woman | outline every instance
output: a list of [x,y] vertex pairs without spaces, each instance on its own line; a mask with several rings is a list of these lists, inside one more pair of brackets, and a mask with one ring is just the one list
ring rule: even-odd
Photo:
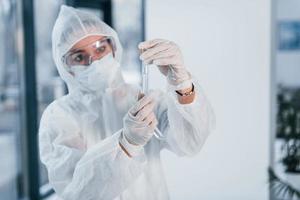
[[[164,200],[169,198],[163,174],[160,158],[160,151],[165,148],[181,156],[192,156],[199,152],[205,141],[214,123],[214,116],[209,104],[196,80],[192,79],[190,74],[184,66],[182,57],[179,48],[174,43],[159,39],[143,42],[138,46],[144,53],[140,55],[143,62],[156,64],[167,79],[168,86],[167,92],[153,91],[145,95],[141,95],[138,88],[125,83],[121,75],[120,64],[122,49],[116,32],[94,15],[66,6],[62,7],[52,33],[52,41],[53,55],[59,74],[68,86],[68,94],[52,102],[44,112],[40,124],[39,134],[40,154],[41,160],[47,168],[50,182],[58,196],[65,200],[81,200],[86,199],[97,200],[121,199],[125,200],[146,199]],[[166,139],[160,140],[153,136],[155,127],[159,128],[164,135]]]

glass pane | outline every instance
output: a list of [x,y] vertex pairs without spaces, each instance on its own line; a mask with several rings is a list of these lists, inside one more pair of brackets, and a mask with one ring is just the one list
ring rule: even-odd
[[121,43],[123,47],[123,54],[121,66],[125,81],[129,83],[135,84],[139,84],[141,81],[141,63],[139,59],[139,55],[138,44],[142,41],[143,37],[142,16],[142,1],[133,0],[123,1],[117,0],[113,0],[113,13],[114,27],[116,30],[120,39]]
[[[58,98],[62,96],[66,93],[66,88],[64,83],[60,77],[58,73],[54,62],[52,56],[52,43],[51,36],[53,27],[56,19],[59,12],[61,3],[50,1],[35,1],[35,20],[36,42],[37,53],[36,56],[37,87],[38,91],[38,96],[39,120],[41,117],[43,112],[48,105],[53,101]],[[48,181],[48,176],[47,171],[44,165],[40,162],[40,184],[42,193],[46,192],[50,187],[47,185]],[[100,10],[81,8],[84,10],[89,11],[101,17],[102,17],[102,12],[98,11]]]
[[272,167],[272,182],[274,186],[271,190],[272,199],[280,199],[284,200],[291,199],[298,199],[296,194],[300,192],[300,81],[299,77],[300,71],[299,65],[300,39],[300,22],[299,17],[300,1],[288,1],[281,0],[275,1],[274,12],[274,17],[275,25],[274,30],[276,31],[274,35],[276,43],[274,51],[274,64],[275,75],[274,80],[276,99],[275,97],[276,108],[273,109],[276,111],[276,122],[275,127],[276,129],[273,146],[274,151],[273,156],[274,163]]
[[18,21],[16,1],[2,0],[0,3],[0,78],[0,199],[7,199],[12,200],[17,199],[18,194],[17,185],[17,180],[20,167],[18,167],[19,162],[20,132],[20,107],[19,100],[20,88],[19,79],[20,61],[18,51],[21,47],[17,44],[18,28]]
[[[38,97],[38,109],[39,115],[38,119],[40,119],[42,114],[44,110],[53,100],[62,96],[65,92],[65,87],[63,81],[60,79],[53,60],[52,58],[51,37],[53,27],[60,8],[60,3],[57,1],[38,1],[38,0],[34,2],[35,6],[34,17],[35,23],[36,49],[36,70]],[[48,183],[47,171],[44,166],[40,162],[40,186],[44,185]]]

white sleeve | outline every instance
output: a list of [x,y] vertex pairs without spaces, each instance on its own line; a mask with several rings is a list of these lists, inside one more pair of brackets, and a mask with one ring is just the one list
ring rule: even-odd
[[177,97],[177,93],[169,86],[167,90],[167,93],[162,95],[163,96],[157,108],[157,114],[159,123],[158,127],[161,131],[166,137],[166,140],[160,142],[162,148],[166,148],[170,150],[180,156],[190,156],[194,155],[200,151],[205,142],[207,137],[215,125],[215,116],[211,106],[206,97],[203,90],[195,79],[191,80],[193,81],[196,96],[193,102],[189,104],[179,104]]
[[49,181],[58,196],[65,200],[100,199],[113,199],[121,194],[123,190],[127,188],[135,179],[137,179],[143,170],[145,159],[144,149],[135,157],[131,158],[126,155],[119,145],[120,134],[121,130],[90,148],[86,149],[84,142],[79,133],[79,130],[74,119],[61,109],[54,109],[48,107],[41,120],[39,132],[40,157],[42,162],[46,165],[48,171]]

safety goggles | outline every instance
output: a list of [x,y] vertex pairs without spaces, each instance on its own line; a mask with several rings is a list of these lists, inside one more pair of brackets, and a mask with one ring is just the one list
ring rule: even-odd
[[90,65],[93,61],[98,60],[99,60],[106,55],[111,52],[114,54],[115,49],[115,45],[112,38],[110,37],[105,37],[95,41],[90,44],[84,46],[77,49],[73,49],[67,53],[62,57],[62,61],[69,67],[81,65],[86,66]]

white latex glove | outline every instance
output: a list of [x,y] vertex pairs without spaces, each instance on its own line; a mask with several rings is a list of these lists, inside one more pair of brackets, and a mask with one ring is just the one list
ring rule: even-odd
[[[138,48],[142,50],[143,52],[139,58],[146,64],[154,64],[158,66],[161,73],[167,77],[168,82],[172,85],[177,86],[185,82],[187,82],[183,88],[188,84],[188,88],[191,84],[191,78],[190,74],[186,69],[184,65],[183,57],[179,47],[173,42],[167,40],[161,39],[148,40],[150,41],[141,42],[138,47]],[[181,87],[177,89],[182,89]]]
[[153,136],[154,130],[158,123],[156,117],[154,113],[155,102],[154,93],[150,93],[139,100],[128,112],[125,116],[123,120],[123,133],[128,142],[134,145],[139,145],[144,146],[151,138]]

